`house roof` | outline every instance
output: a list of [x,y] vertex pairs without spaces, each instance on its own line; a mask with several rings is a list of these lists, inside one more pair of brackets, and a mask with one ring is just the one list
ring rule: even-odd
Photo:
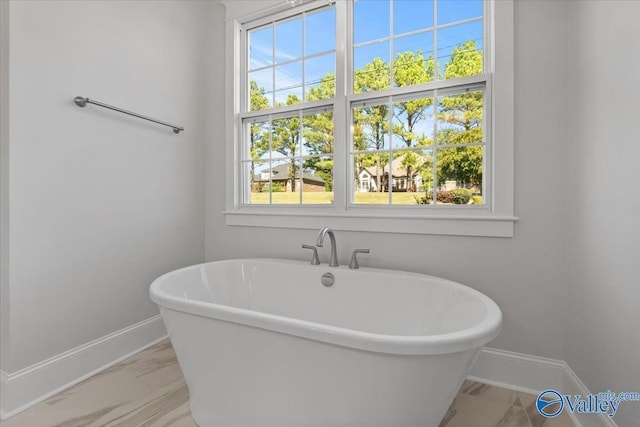
[[[265,182],[270,180],[268,178],[263,180],[262,175],[263,172],[271,171],[271,181],[280,181],[289,179],[289,171],[290,163],[284,163],[270,169],[266,169],[259,173],[254,176],[254,182]],[[302,176],[304,181],[310,181],[315,182],[319,184],[324,184],[325,182],[322,178],[311,173],[303,171]]]
[[[391,163],[392,176],[397,178],[400,177],[407,177],[407,171],[405,165],[403,165],[404,159],[405,161],[406,153],[394,159]],[[370,175],[374,177],[380,175],[387,175],[389,171],[389,163],[382,168],[380,168],[377,166],[364,167],[363,170],[366,170]],[[418,153],[413,153],[418,157],[417,165],[419,166],[425,163],[428,159],[428,157]]]

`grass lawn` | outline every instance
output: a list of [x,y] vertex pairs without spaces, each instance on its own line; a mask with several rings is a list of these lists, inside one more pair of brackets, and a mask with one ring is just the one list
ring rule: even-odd
[[[355,203],[360,204],[389,204],[389,193],[373,193],[355,193]],[[303,204],[328,204],[333,202],[333,192],[304,192],[302,198]],[[299,193],[285,192],[273,192],[271,201],[275,204],[300,204],[300,197]],[[423,197],[425,193],[401,192],[396,193],[392,193],[393,204],[401,204],[416,205],[416,197]],[[251,192],[251,204],[269,204],[269,192],[260,193]]]

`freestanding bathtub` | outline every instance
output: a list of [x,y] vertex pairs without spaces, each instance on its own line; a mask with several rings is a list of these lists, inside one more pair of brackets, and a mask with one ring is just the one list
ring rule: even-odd
[[[501,310],[490,298],[468,287],[436,277],[382,269],[315,266],[296,261],[257,259],[240,259],[200,264],[168,273],[155,280],[150,287],[150,297],[159,307],[189,389],[192,416],[199,427],[437,427],[470,369],[480,348],[498,335],[502,320]],[[335,282],[330,288],[321,285],[321,275],[327,272],[334,274]]]

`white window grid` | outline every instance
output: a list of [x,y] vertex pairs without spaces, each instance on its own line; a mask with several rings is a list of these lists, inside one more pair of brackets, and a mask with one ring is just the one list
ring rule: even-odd
[[[424,146],[402,147],[394,147],[392,143],[393,134],[389,131],[385,136],[387,148],[380,150],[353,150],[353,131],[350,127],[349,164],[354,165],[356,155],[386,152],[391,160],[394,153],[405,152],[421,152],[430,151],[433,160],[432,171],[434,182],[433,196],[434,204],[428,207],[437,207],[437,152],[444,149],[479,146],[483,147],[483,172],[482,193],[487,201],[491,187],[486,184],[490,181],[491,162],[490,150],[491,146],[487,143],[491,130],[491,122],[487,118],[487,112],[483,116],[483,136],[482,141],[465,143],[445,144],[437,141],[437,122],[436,117],[439,97],[454,96],[466,92],[483,92],[483,111],[489,111],[491,99],[487,94],[490,90],[491,75],[481,75],[456,79],[456,84],[442,85],[447,82],[438,81],[422,85],[393,89],[384,96],[380,96],[382,92],[375,92],[371,94],[358,94],[353,96],[354,100],[350,102],[349,117],[349,123],[353,123],[353,109],[360,107],[379,105],[387,105],[389,110],[388,125],[390,130],[393,125],[393,108],[396,103],[425,98],[432,98],[434,102],[430,108],[433,114],[433,139],[432,144]],[[358,208],[372,206],[369,204],[355,203],[354,199],[356,176],[355,168],[351,166],[349,178],[352,186],[347,206],[351,208]],[[412,208],[424,209],[422,206],[402,205],[392,205],[392,180],[388,179],[388,204],[376,204],[375,207]],[[486,209],[483,205],[457,206],[446,204],[447,208],[457,209],[461,208]],[[424,88],[416,91],[416,87]]]
[[[252,73],[272,69],[271,94],[271,108],[276,108],[276,68],[301,62],[302,68],[301,75],[302,103],[308,102],[306,99],[305,87],[310,83],[306,81],[306,66],[308,61],[325,56],[336,53],[336,48],[317,52],[307,55],[306,46],[307,29],[305,25],[306,19],[309,15],[326,11],[334,7],[321,1],[322,5],[315,4],[310,8],[308,7],[301,11],[297,8],[288,13],[274,15],[276,16],[266,18],[267,23],[264,23],[265,19],[260,20],[244,26],[244,30],[245,37],[242,42],[244,50],[243,55],[245,62],[243,74]],[[303,27],[302,32],[303,39],[301,40],[302,50],[302,55],[297,58],[276,62],[276,25],[290,22],[299,18],[302,18]],[[272,30],[272,51],[271,55],[273,62],[269,65],[254,68],[250,68],[248,59],[249,55],[248,44],[249,40],[247,35],[249,31],[255,31],[268,28],[269,26]],[[248,111],[248,91],[243,97],[246,103],[243,107],[243,111]],[[248,78],[242,86],[248,88]],[[286,87],[285,89],[291,89],[291,87]]]
[[[459,20],[441,25],[437,25],[437,6],[438,0],[434,0],[434,26],[400,34],[393,34],[393,6],[390,1],[390,36],[357,44],[353,43],[354,12],[352,0],[318,0],[305,3],[292,10],[283,11],[242,25],[240,41],[241,49],[240,67],[241,72],[240,85],[243,91],[240,101],[240,124],[243,128],[240,133],[240,164],[251,162],[251,157],[245,157],[248,147],[246,133],[247,123],[278,117],[289,117],[316,109],[334,112],[334,202],[331,206],[342,211],[350,209],[372,213],[385,209],[420,210],[430,209],[443,211],[447,210],[472,209],[478,211],[490,211],[492,203],[492,123],[491,113],[492,87],[491,21],[488,5],[491,0],[484,0],[483,17]],[[483,142],[475,143],[421,147],[420,150],[433,149],[435,155],[437,149],[480,145],[484,146],[483,163],[483,204],[463,206],[441,205],[436,204],[425,206],[382,204],[357,204],[353,202],[353,194],[356,189],[353,156],[360,153],[351,149],[353,137],[351,128],[353,107],[383,101],[392,104],[400,97],[424,96],[439,97],[462,89],[479,90],[484,92]],[[303,102],[299,104],[272,107],[267,110],[249,111],[248,58],[248,31],[306,14],[323,10],[329,7],[336,7],[336,47],[335,98]],[[354,93],[354,48],[383,41],[389,41],[390,59],[393,54],[393,39],[434,31],[434,54],[437,50],[437,30],[478,21],[483,20],[483,74],[446,80],[435,80],[427,83],[410,86],[396,87],[374,92]],[[250,186],[241,166],[238,191],[242,207],[257,206],[248,203]],[[325,208],[329,205],[300,204],[300,207]],[[393,79],[392,66],[393,61],[389,61],[391,81]],[[388,151],[412,151],[411,147]],[[322,52],[306,57],[312,58],[328,53]],[[269,207],[287,207],[292,206],[275,204]],[[275,82],[272,98],[275,106]],[[434,160],[434,178],[436,173],[436,164]],[[273,64],[259,69],[277,66]],[[305,85],[303,68],[303,90]],[[339,25],[343,20],[347,25]],[[302,30],[306,38],[306,29]]]
[[[269,169],[273,168],[274,163],[293,160],[295,164],[299,164],[298,173],[294,178],[303,184],[304,172],[303,166],[305,160],[334,158],[334,153],[308,154],[304,154],[303,148],[304,120],[305,116],[330,112],[334,112],[330,105],[318,105],[325,102],[319,102],[305,108],[300,108],[300,104],[295,105],[296,109],[269,113],[265,114],[264,110],[258,111],[263,114],[253,114],[243,120],[243,141],[249,141],[250,128],[252,124],[259,123],[266,123],[268,130],[268,150],[269,156],[264,158],[252,159],[250,151],[249,144],[245,143],[241,146],[241,169],[244,180],[244,184],[242,187],[242,200],[248,205],[251,193],[250,183],[247,179],[248,175],[253,172],[250,165],[254,163],[269,163]],[[293,158],[285,156],[274,156],[272,146],[272,122],[279,119],[290,119],[296,117],[299,121],[298,131],[299,137],[299,144],[297,153]],[[264,206],[273,204],[273,193],[269,191],[269,203],[260,205]],[[303,204],[303,193],[301,189],[299,192],[299,205]],[[271,189],[273,181],[271,175],[268,183]]]

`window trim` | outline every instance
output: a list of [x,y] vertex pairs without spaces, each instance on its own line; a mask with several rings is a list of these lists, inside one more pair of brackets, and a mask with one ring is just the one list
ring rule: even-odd
[[[260,19],[267,22],[291,12],[291,5],[280,0],[267,3],[262,1],[248,2],[226,1],[226,61],[225,82],[234,82],[225,86],[227,123],[225,131],[226,165],[226,209],[223,213],[228,226],[244,226],[313,229],[328,226],[335,230],[471,236],[513,237],[515,221],[519,218],[514,216],[514,9],[513,0],[484,0],[489,12],[484,16],[490,22],[485,31],[485,38],[490,44],[488,58],[484,61],[493,63],[493,71],[487,80],[486,97],[491,110],[491,144],[487,146],[487,170],[492,178],[486,182],[486,189],[492,196],[489,204],[477,207],[431,206],[426,210],[418,206],[360,205],[349,205],[346,186],[335,186],[333,205],[297,205],[292,208],[285,205],[243,205],[240,194],[240,145],[238,141],[242,131],[242,120],[252,113],[245,113],[240,117],[242,97],[241,87],[243,55],[236,54],[243,51],[240,35],[243,23]],[[347,143],[336,138],[334,156],[334,178],[336,182],[344,181],[349,175],[346,169],[349,153]],[[352,102],[358,99],[358,94],[351,94],[334,103],[334,120],[344,122],[334,124],[346,130],[347,114]],[[346,26],[337,23],[336,70],[345,70],[344,56],[338,50],[344,51],[347,34],[340,34]],[[304,2],[295,10],[301,12],[319,8],[318,2]],[[336,5],[336,20],[346,20],[347,7]],[[345,81],[337,78],[336,93],[346,93]]]

